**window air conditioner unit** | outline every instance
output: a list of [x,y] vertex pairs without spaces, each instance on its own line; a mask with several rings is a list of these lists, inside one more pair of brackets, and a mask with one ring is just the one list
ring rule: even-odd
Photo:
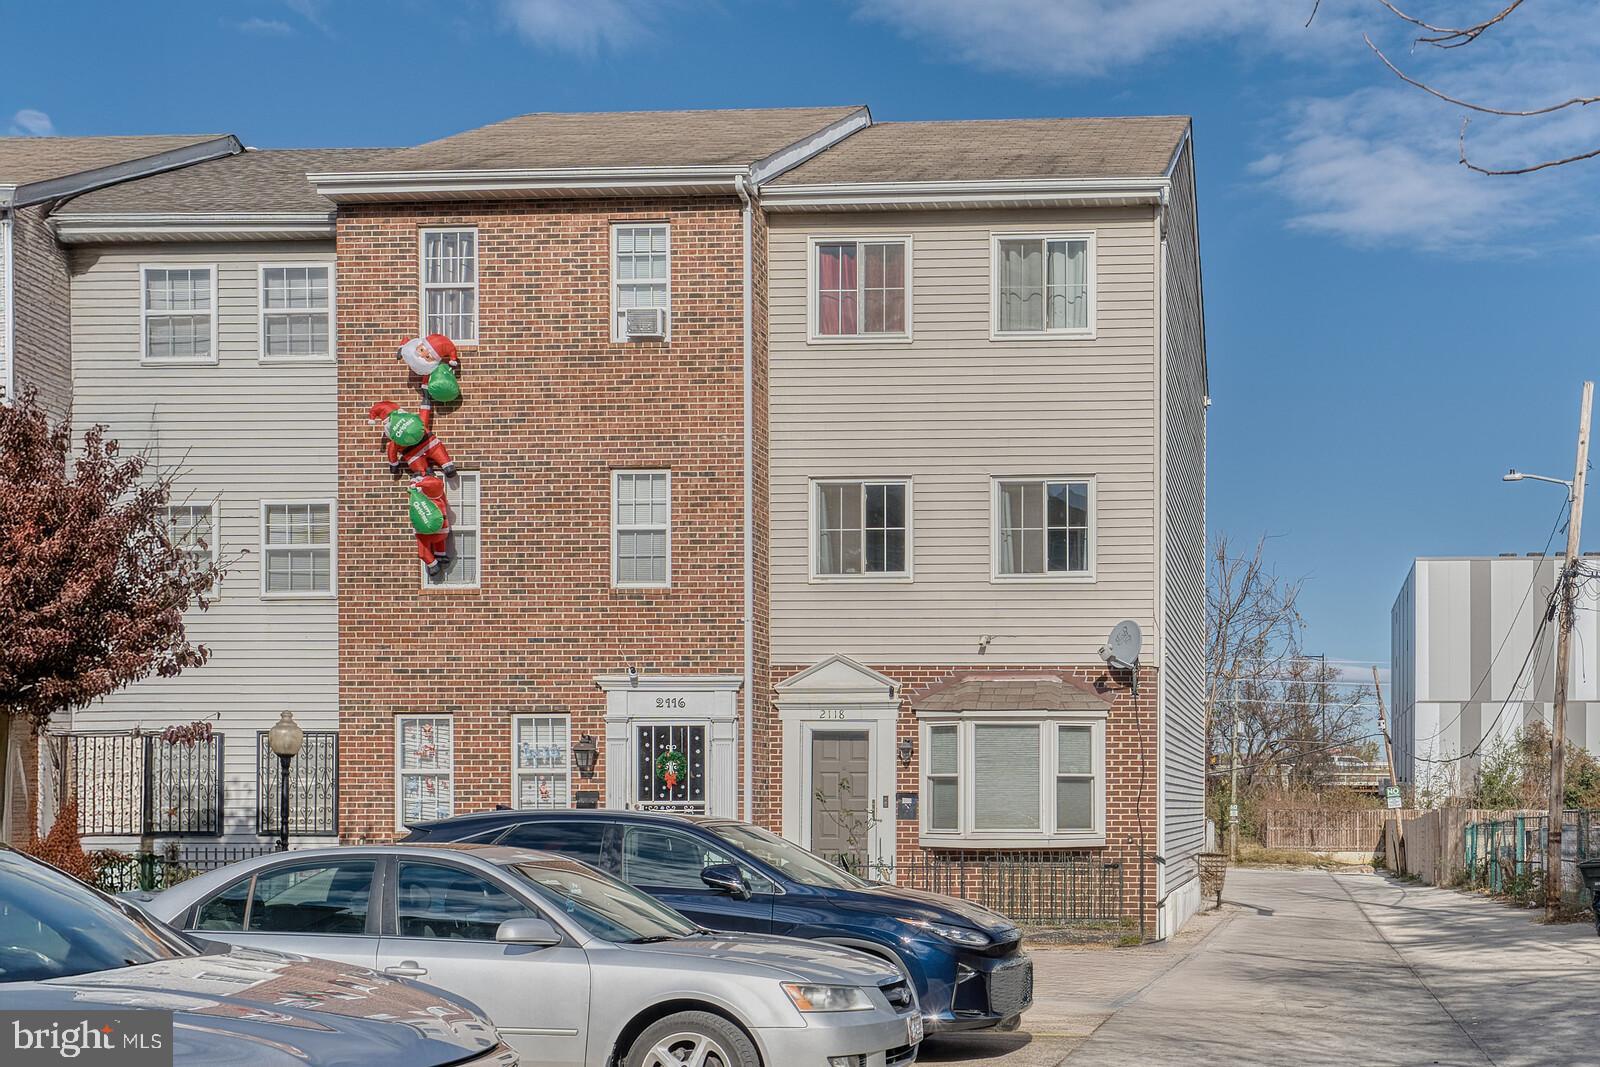
[[624,310],[622,335],[625,340],[645,338],[664,338],[666,330],[666,309],[658,307],[641,307]]

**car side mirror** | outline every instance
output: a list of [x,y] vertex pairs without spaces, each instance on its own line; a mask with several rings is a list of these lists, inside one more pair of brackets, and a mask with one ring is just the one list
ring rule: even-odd
[[715,864],[704,868],[701,873],[701,881],[712,889],[728,894],[739,900],[750,900],[752,891],[742,871],[734,864]]
[[543,947],[559,945],[563,939],[560,934],[547,919],[532,917],[523,917],[504,921],[497,927],[495,940],[500,943],[528,945]]

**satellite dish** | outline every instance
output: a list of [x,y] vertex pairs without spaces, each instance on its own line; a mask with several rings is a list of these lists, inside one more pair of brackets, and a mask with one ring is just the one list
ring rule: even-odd
[[1113,626],[1106,644],[1099,649],[1099,654],[1106,663],[1114,668],[1129,670],[1136,668],[1142,647],[1142,631],[1139,625],[1131,620],[1125,620]]

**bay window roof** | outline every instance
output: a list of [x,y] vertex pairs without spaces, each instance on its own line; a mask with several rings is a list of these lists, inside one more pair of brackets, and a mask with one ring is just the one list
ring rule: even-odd
[[979,672],[959,673],[911,696],[912,707],[919,715],[952,714],[978,711],[1091,714],[1106,714],[1111,703],[1090,684],[1060,673],[1039,671],[1021,672]]

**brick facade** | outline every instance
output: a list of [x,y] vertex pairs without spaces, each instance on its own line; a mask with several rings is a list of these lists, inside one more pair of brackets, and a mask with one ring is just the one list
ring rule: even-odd
[[[1106,726],[1105,757],[1106,779],[1105,846],[1081,849],[1048,848],[1027,853],[1048,859],[1077,854],[1123,865],[1123,916],[1136,921],[1140,910],[1140,852],[1147,853],[1143,868],[1145,919],[1154,923],[1159,872],[1150,856],[1157,852],[1156,812],[1159,789],[1157,750],[1156,670],[1141,667],[1138,698],[1134,698],[1130,673],[1108,671],[1104,664],[1002,664],[930,666],[865,663],[868,667],[898,682],[900,700],[895,743],[908,739],[919,747],[918,720],[912,704],[920,693],[955,674],[1058,673],[1091,685],[1111,704]],[[924,849],[919,843],[919,822],[910,820],[896,822],[896,863],[921,862],[930,853],[951,851]],[[895,792],[920,793],[920,750],[908,766],[896,762]],[[762,750],[768,762],[764,774],[776,775],[784,772],[781,744],[777,739]],[[959,850],[969,856],[998,855],[1017,856],[1018,849],[984,850],[979,848]],[[806,668],[786,665],[773,670],[773,686]],[[763,811],[763,821],[775,828],[781,823],[781,812],[773,808]]]
[[[455,811],[479,810],[511,802],[511,713],[569,713],[574,740],[591,733],[603,747],[593,780],[574,779],[574,789],[604,790],[613,755],[605,752],[605,698],[595,678],[635,667],[644,674],[737,674],[743,670],[743,339],[742,218],[739,200],[732,198],[531,201],[442,206],[349,205],[339,215],[339,593],[341,754],[340,826],[346,841],[382,840],[396,834],[394,717],[403,712],[449,713],[455,723]],[[386,471],[380,433],[365,421],[368,404],[384,398],[415,404],[405,369],[392,355],[400,340],[419,331],[419,228],[438,224],[478,227],[479,342],[462,351],[462,400],[438,408],[434,427],[461,469],[481,473],[482,575],[479,589],[422,590],[401,482]],[[662,467],[672,471],[671,589],[614,590],[610,578],[611,470]],[[611,342],[610,224],[666,220],[671,226],[671,342]],[[765,604],[758,612],[758,676],[765,670]]]

